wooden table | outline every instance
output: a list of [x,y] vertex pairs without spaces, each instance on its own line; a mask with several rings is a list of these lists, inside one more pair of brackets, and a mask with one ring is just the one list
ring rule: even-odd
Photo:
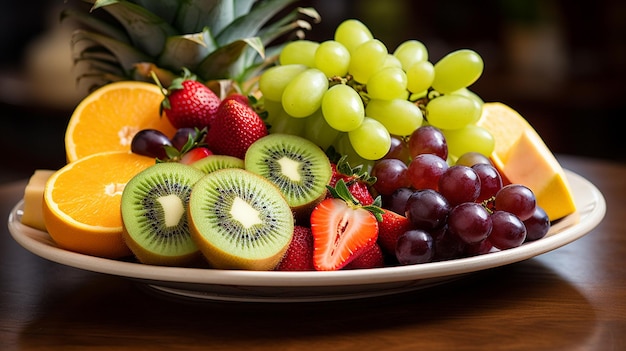
[[[329,350],[608,350],[626,350],[626,165],[581,158],[562,156],[560,160],[564,166],[593,182],[604,194],[607,204],[606,218],[591,233],[572,243],[546,254],[521,262],[475,274],[441,286],[390,296],[338,302],[294,303],[247,303],[190,301],[159,295],[130,280],[81,270],[50,262],[25,250],[12,239],[5,223],[0,238],[0,350],[297,350],[306,349]],[[2,185],[0,191],[2,217],[5,222],[10,210],[23,195],[24,181]]]

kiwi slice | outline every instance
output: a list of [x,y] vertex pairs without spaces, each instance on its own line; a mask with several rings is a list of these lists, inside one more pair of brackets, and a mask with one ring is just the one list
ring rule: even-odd
[[214,154],[205,157],[199,160],[192,163],[191,166],[195,167],[201,170],[207,174],[220,169],[231,168],[244,168],[244,160],[237,157],[226,155],[220,155]]
[[208,174],[197,182],[192,191],[189,203],[189,225],[192,237],[211,266],[215,268],[226,269],[270,270],[276,267],[286,251],[293,234],[294,220],[289,206],[279,190],[271,183],[259,176],[243,169],[233,168],[218,170]]
[[123,235],[125,242],[140,262],[148,264],[171,266],[182,266],[192,264],[197,259],[202,257],[190,234],[188,222],[187,209],[189,198],[194,184],[206,174],[195,167],[179,163],[158,163],[140,172],[127,183],[123,191],[121,201],[121,211],[123,223]]
[[276,133],[260,138],[251,145],[246,153],[244,163],[246,169],[267,179],[278,187],[285,197],[288,203],[296,215],[297,220],[307,217],[313,207],[325,197],[327,192],[326,186],[330,181],[332,174],[330,161],[321,148],[307,139],[294,135]]

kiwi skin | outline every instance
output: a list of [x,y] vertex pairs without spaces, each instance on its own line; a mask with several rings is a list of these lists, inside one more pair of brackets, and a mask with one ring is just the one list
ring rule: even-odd
[[233,156],[225,155],[220,155],[214,154],[205,157],[193,163],[190,165],[201,170],[205,173],[210,173],[217,170],[227,168],[244,168],[244,160]]
[[[272,270],[277,266],[287,250],[293,235],[294,220],[289,206],[278,188],[263,177],[243,169],[234,168],[220,170],[210,173],[197,182],[192,191],[189,203],[188,220],[191,236],[211,267],[218,269],[240,269],[262,271]],[[228,200],[219,199],[220,194],[216,194],[216,190],[226,189],[228,179],[237,179],[243,188],[258,187],[253,191],[261,200],[268,201],[263,205],[269,209],[264,211],[258,207],[254,208],[261,211],[261,215],[273,215],[272,225],[280,227],[280,232],[275,232],[270,236],[258,241],[262,247],[247,246],[245,250],[234,240],[221,234],[213,225],[217,223],[225,223],[225,221],[217,218],[218,214],[214,212],[215,204],[222,203],[228,204]]]
[[[141,223],[148,216],[147,209],[142,208],[141,199],[136,199],[136,195],[142,188],[149,187],[153,189],[155,184],[161,184],[166,179],[170,180],[174,179],[190,192],[194,184],[206,174],[200,170],[185,164],[169,162],[171,163],[158,163],[139,173],[126,184],[122,196],[121,212],[123,221],[123,229],[122,236],[126,244],[140,263],[163,266],[201,266],[204,262],[202,255],[190,236],[188,225],[184,221],[184,228],[180,231],[188,233],[181,241],[182,245],[178,246],[181,250],[169,251],[162,245],[155,245],[151,247],[146,243],[150,235],[146,234],[146,230]],[[187,213],[188,200],[189,194],[183,201],[184,209]],[[182,217],[186,220],[186,213]]]

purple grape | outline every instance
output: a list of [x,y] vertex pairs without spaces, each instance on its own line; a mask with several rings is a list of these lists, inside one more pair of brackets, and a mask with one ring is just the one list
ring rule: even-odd
[[386,155],[382,159],[398,159],[406,163],[410,161],[411,157],[409,151],[407,142],[401,137],[395,135],[391,135],[391,143],[390,148]]
[[519,184],[508,184],[498,191],[495,197],[495,209],[509,212],[517,216],[520,220],[524,221],[534,214],[536,203],[536,199],[534,193],[526,186]]
[[551,224],[548,216],[545,211],[540,206],[536,206],[533,215],[524,221],[523,222],[526,228],[527,232],[526,241],[532,241],[537,240],[542,238],[546,235],[550,228]]
[[470,167],[477,173],[480,180],[480,193],[476,201],[481,202],[495,196],[498,191],[503,187],[503,182],[501,176],[495,167],[494,168],[491,164],[479,163]]
[[413,188],[418,189],[431,189],[436,190],[438,189],[439,179],[441,176],[449,167],[446,161],[437,155],[429,154],[421,154],[414,157],[408,167],[406,175],[408,180]]
[[398,159],[390,158],[388,159],[382,159],[376,162],[372,169],[371,174],[377,179],[373,186],[373,187],[380,195],[387,195],[393,193],[396,189],[410,186],[406,176],[407,170],[407,164]]
[[514,214],[501,210],[497,210],[491,215],[492,225],[492,231],[488,238],[495,248],[502,250],[508,249],[520,246],[525,241],[526,235],[526,228],[521,220]]
[[473,202],[479,197],[481,185],[478,174],[470,167],[459,165],[454,165],[446,170],[440,177],[438,188],[440,193],[447,199],[451,206],[457,205],[466,202]]
[[414,230],[410,230],[399,236],[396,246],[395,255],[399,263],[403,265],[417,264],[430,262],[434,256],[433,239],[430,234],[425,231],[417,229]]
[[167,158],[165,150],[165,146],[172,146],[170,139],[160,131],[153,129],[144,129],[135,134],[131,142],[131,151],[136,154],[163,159]]
[[439,129],[430,125],[422,126],[416,129],[411,135],[409,139],[408,146],[409,151],[412,158],[421,154],[434,154],[445,160],[448,155],[448,150],[447,143],[443,134]]
[[465,249],[467,245],[455,234],[447,229],[447,225],[443,227],[443,230],[439,229],[440,235],[434,236],[435,240],[435,256],[434,260],[439,261],[454,259],[463,256]]
[[464,242],[470,244],[477,243],[487,238],[492,230],[492,222],[489,212],[480,204],[472,202],[466,202],[453,207],[448,217],[448,230],[456,234]]
[[417,229],[422,229],[426,231],[431,231],[445,225],[450,210],[450,206],[448,202],[441,194],[434,190],[430,189],[416,190],[407,200],[405,212],[406,216]]
[[383,202],[383,207],[389,210],[404,216],[405,214],[406,203],[409,197],[413,192],[413,190],[407,187],[402,187],[397,189],[391,194],[382,196]]
[[172,138],[171,143],[176,149],[180,151],[184,145],[188,142],[189,138],[195,139],[197,133],[197,129],[190,127],[183,127],[178,129]]
[[490,252],[493,247],[493,244],[487,239],[486,239],[476,243],[466,245],[464,253],[467,256],[473,256],[485,254]]

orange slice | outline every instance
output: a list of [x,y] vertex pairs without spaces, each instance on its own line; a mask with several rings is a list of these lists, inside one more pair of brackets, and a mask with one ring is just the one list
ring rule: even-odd
[[106,151],[129,151],[132,137],[141,129],[153,128],[161,131],[169,137],[174,135],[175,129],[165,116],[161,117],[159,113],[160,104],[163,96],[158,86],[147,82],[129,81],[122,81],[107,84],[88,95],[81,101],[75,109],[69,121],[66,131],[65,139],[66,155],[68,161],[72,162],[80,158],[94,153]]
[[131,178],[141,171],[156,163],[154,159],[123,151],[112,151],[92,154],[69,163],[49,177],[44,187],[43,202],[43,216],[46,229],[59,248],[90,255],[109,258],[120,258],[132,254],[122,239],[121,195],[124,187]]
[[522,184],[530,188],[536,196],[538,205],[544,209],[551,220],[559,219],[576,211],[575,205],[571,190],[563,169],[537,132],[517,111],[502,103],[485,103],[483,107],[483,114],[477,124],[488,130],[495,137],[495,148],[490,158],[503,176],[508,182]]

